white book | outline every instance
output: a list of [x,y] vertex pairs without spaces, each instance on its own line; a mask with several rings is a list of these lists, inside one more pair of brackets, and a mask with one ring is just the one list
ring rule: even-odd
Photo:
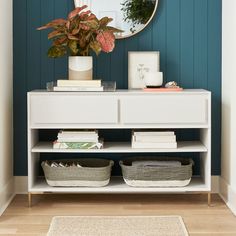
[[90,135],[93,134],[98,134],[98,131],[96,130],[60,130],[58,134],[64,134],[62,135],[69,134],[85,134],[89,135],[90,133]]
[[169,149],[167,148],[173,149],[177,148],[177,142],[170,143],[166,142],[168,143],[161,143],[155,142],[157,143],[137,142],[133,140],[135,139],[132,139],[132,148],[142,148],[159,149]]
[[162,143],[164,142],[171,143],[176,142],[176,136],[174,135],[155,135],[157,136],[152,135],[148,136],[150,135],[144,136],[146,135],[136,135],[138,136],[134,136],[134,141],[139,142],[148,142],[153,143],[158,142]]
[[59,142],[98,142],[98,137],[60,137],[56,140]]
[[143,149],[141,148],[146,149],[144,148],[151,149],[173,149],[177,148],[177,142],[175,143],[150,143],[136,142],[132,142],[132,148],[136,148],[139,149],[137,148]]
[[60,139],[71,139],[76,140],[81,139],[85,140],[86,139],[96,140],[100,137],[96,134],[90,135],[71,135],[73,134],[69,135],[62,135],[58,134],[57,138]]
[[67,92],[72,91],[77,92],[75,91],[84,92],[97,92],[104,91],[104,87],[103,86],[99,87],[89,87],[77,86],[71,87],[73,86],[69,87],[71,86],[63,87],[55,86],[54,88],[53,86],[53,91],[62,91]]
[[138,136],[138,135],[141,136],[171,136],[175,135],[175,132],[173,131],[159,131],[161,132],[157,131],[133,131],[133,135]]
[[98,137],[98,134],[96,133],[83,133],[85,134],[81,133],[58,133],[58,136],[63,137]]
[[101,87],[101,80],[57,80],[57,86],[60,87],[68,87],[72,86],[72,87],[76,86],[83,87]]

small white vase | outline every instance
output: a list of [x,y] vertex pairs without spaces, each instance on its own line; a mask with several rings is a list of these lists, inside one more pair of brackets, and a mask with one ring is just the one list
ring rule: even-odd
[[68,65],[69,67],[69,80],[92,80],[93,78],[93,60],[92,56],[70,56]]
[[163,72],[146,72],[144,76],[145,83],[146,87],[161,87],[163,83]]

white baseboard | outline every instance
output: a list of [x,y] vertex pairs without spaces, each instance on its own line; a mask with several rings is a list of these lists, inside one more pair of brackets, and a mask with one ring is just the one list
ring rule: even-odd
[[15,195],[14,186],[14,178],[12,178],[2,189],[0,192],[0,217],[9,205],[13,199]]
[[[26,176],[15,176],[15,193],[18,194],[27,194],[28,191],[27,190],[28,177]],[[219,193],[219,176],[212,176],[211,182],[212,180],[212,185],[211,190],[212,188],[212,193]]]
[[15,176],[15,193],[18,194],[27,194],[28,192],[28,177],[26,176]]
[[226,182],[224,178],[220,177],[220,189],[219,193],[221,197],[233,213],[235,216],[236,214],[236,191],[234,191],[230,185]]

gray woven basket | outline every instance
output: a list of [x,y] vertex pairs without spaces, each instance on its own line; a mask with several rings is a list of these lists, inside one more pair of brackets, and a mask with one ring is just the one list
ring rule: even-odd
[[64,163],[77,162],[81,167],[72,167],[74,166],[66,167],[51,167],[45,164],[47,162],[42,162],[41,166],[42,166],[45,176],[47,183],[51,186],[83,186],[100,187],[104,186],[108,184],[110,179],[111,171],[114,162],[110,160],[100,159],[96,159],[90,158],[92,159],[60,160],[53,160],[53,162],[60,162]]
[[[142,187],[151,187],[151,186],[155,187],[186,186],[190,182],[192,175],[192,167],[194,163],[192,159],[185,158],[165,157],[139,157],[135,158],[130,158],[124,161],[120,161],[120,165],[122,169],[122,174],[124,179],[127,184],[131,186]],[[132,166],[132,162],[137,160],[148,161],[154,160],[163,161],[181,161],[181,166],[175,167],[164,167],[142,166]]]

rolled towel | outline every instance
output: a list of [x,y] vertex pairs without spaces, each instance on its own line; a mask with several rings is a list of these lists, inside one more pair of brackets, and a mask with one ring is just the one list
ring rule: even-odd
[[132,162],[132,166],[140,167],[141,166],[158,167],[177,167],[181,166],[181,162],[179,161],[156,161],[154,160],[150,161],[146,160],[148,161],[134,161]]

